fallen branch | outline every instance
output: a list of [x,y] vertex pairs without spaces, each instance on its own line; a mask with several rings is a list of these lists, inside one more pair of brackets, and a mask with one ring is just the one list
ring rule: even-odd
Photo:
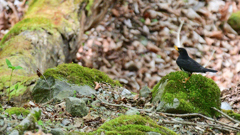
[[240,123],[239,121],[232,118],[223,112],[214,107],[211,107],[211,108],[220,113],[227,118],[232,121],[236,123]]
[[107,105],[120,107],[124,107],[134,110],[142,111],[147,112],[152,112],[152,111],[154,107],[154,105],[152,108],[148,109],[139,109],[129,106],[122,104],[114,104],[104,101],[98,97],[96,94],[92,93],[95,97],[96,95],[96,98],[102,102],[103,103]]
[[8,124],[7,123],[6,118],[4,118],[4,124],[2,128],[0,128],[0,132],[6,131],[4,130],[6,129]]
[[223,132],[228,132],[230,133],[232,131],[240,131],[238,130],[233,128],[227,127],[222,126],[217,124],[202,124],[190,122],[180,121],[172,121],[162,120],[162,122],[160,123],[167,124],[176,124],[191,125],[197,126],[208,127],[213,127],[211,128],[217,129]]
[[228,127],[233,128],[240,131],[240,128],[238,127],[232,126],[228,124],[221,122],[211,118],[198,113],[183,114],[177,114],[163,113],[165,115],[175,117],[202,117],[206,119],[214,122]]

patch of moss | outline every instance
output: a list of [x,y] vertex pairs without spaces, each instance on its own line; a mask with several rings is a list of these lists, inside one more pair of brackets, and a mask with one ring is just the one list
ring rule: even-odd
[[232,13],[227,22],[228,22],[228,23],[233,29],[239,33],[240,33],[240,11],[237,11],[239,12]]
[[30,111],[21,107],[11,107],[13,108],[9,108],[4,111],[10,115],[17,114],[15,115],[20,115],[21,114],[25,116],[29,114],[30,112]]
[[1,103],[0,105],[0,112],[1,114],[4,110],[2,107]]
[[231,117],[240,121],[240,114],[236,113],[232,110],[222,110],[222,111]]
[[160,85],[167,81],[167,83],[164,89],[164,91],[160,99],[160,101],[164,101],[167,103],[173,103],[174,98],[176,98],[180,101],[180,105],[178,109],[186,113],[188,112],[190,113],[199,112],[197,113],[202,113],[209,116],[219,115],[220,114],[210,108],[213,107],[220,108],[221,101],[220,100],[220,90],[216,83],[214,81],[199,74],[193,74],[189,80],[185,83],[181,82],[188,77],[188,74],[182,71],[177,71],[179,72],[172,72],[161,79],[158,84],[155,85],[152,91],[152,94],[153,98],[157,95]]
[[91,8],[94,2],[94,0],[88,0],[88,5],[87,3],[86,9],[88,12],[87,16],[88,15],[89,17],[92,13]]
[[46,78],[50,76],[54,77],[55,79],[62,80],[67,80],[67,82],[80,85],[85,85],[85,84],[93,87],[96,84],[93,82],[105,82],[110,84],[113,86],[120,86],[120,83],[117,81],[112,80],[111,78],[104,73],[96,69],[92,69],[85,67],[83,67],[77,64],[61,64],[55,68],[51,68],[46,70],[44,74],[44,75]]
[[[14,130],[16,130],[20,133],[18,134],[22,134],[27,130],[29,130],[29,126],[30,128],[29,124],[34,123],[36,123],[40,118],[41,114],[41,110],[39,109],[34,109],[31,111],[31,115],[29,116],[28,114],[27,119],[30,121],[28,123],[24,122],[19,124],[19,125],[14,128]],[[35,112],[32,112],[33,111]]]
[[26,18],[22,20],[13,26],[10,30],[3,38],[0,43],[1,46],[6,40],[7,40],[13,36],[17,35],[21,32],[25,30],[32,30],[30,31],[37,30],[41,30],[45,29],[49,31],[50,33],[51,31],[51,30],[54,26],[51,21],[51,20],[46,18],[40,17],[35,17],[31,18]]
[[101,126],[94,132],[88,134],[101,134],[101,132],[103,132],[108,135],[109,134],[116,134],[114,135],[121,134],[131,134],[142,135],[147,133],[145,132],[155,132],[159,133],[163,135],[175,135],[176,133],[165,127],[160,126],[154,121],[148,117],[144,117],[139,115],[130,115],[132,116],[127,115],[123,115],[119,117],[109,121],[105,123]]
[[[31,42],[26,40],[24,36],[19,35],[19,36],[12,37],[12,38],[2,44],[1,44],[0,48],[2,48],[2,51],[0,51],[0,58],[4,58],[10,55],[13,56],[19,54],[23,54],[27,53],[27,50],[28,52],[30,48],[31,50]],[[1,63],[0,61],[0,66],[7,64],[4,62],[6,61],[2,61]],[[7,34],[11,35],[10,32]],[[6,37],[7,39],[7,36]]]

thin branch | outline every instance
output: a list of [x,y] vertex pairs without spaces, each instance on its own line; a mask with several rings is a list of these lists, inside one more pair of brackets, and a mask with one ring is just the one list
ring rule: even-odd
[[4,125],[1,129],[0,127],[0,132],[6,131],[4,130],[6,129],[8,124],[7,125],[7,121],[5,117],[4,120]]
[[228,124],[221,122],[211,118],[198,113],[183,114],[177,114],[163,113],[165,115],[175,117],[202,117],[213,122],[218,123],[225,126],[232,128],[235,128],[236,130],[240,130],[240,128],[238,127],[232,126]]
[[233,128],[221,126],[222,125],[212,124],[203,124],[190,122],[180,121],[172,121],[162,120],[162,123],[165,124],[178,124],[191,125],[198,126],[207,127],[211,127],[217,129],[221,131],[229,132],[234,131],[240,131],[238,130]]
[[232,118],[223,112],[214,107],[211,107],[211,108],[220,113],[227,118],[232,121],[236,123],[240,123],[239,121]]
[[96,96],[98,100],[99,100],[103,103],[107,105],[120,107],[124,107],[134,110],[142,111],[147,112],[152,112],[152,109],[155,107],[153,107],[149,109],[139,109],[129,106],[122,104],[115,104],[109,103],[105,101],[104,101],[97,96],[96,94],[92,93],[92,94]]

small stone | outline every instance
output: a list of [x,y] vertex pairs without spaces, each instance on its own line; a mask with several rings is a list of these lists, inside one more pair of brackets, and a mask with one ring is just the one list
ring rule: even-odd
[[222,102],[221,105],[221,109],[226,110],[232,110],[232,108],[229,103],[225,102]]
[[8,135],[19,135],[19,131],[15,130],[14,130]]
[[88,108],[87,108],[85,103],[84,100],[72,97],[68,97],[70,98],[66,98],[66,111],[70,113],[73,117],[76,116],[82,117],[86,116],[88,112]]
[[150,89],[146,86],[144,86],[140,91],[140,97],[148,97],[151,93]]
[[131,61],[128,62],[124,64],[126,65],[124,65],[126,69],[130,70],[131,71],[137,71],[139,68],[135,62]]
[[55,128],[51,130],[52,135],[65,135],[65,134],[61,128]]
[[140,113],[137,109],[130,109],[124,114],[129,115],[136,115]]
[[67,119],[63,119],[62,122],[62,123],[64,126],[68,126],[70,123],[71,122]]
[[125,89],[124,89],[121,94],[121,95],[126,96],[127,95],[131,95],[131,92],[129,90]]
[[151,20],[148,18],[146,18],[145,23],[146,25],[150,25],[151,24]]
[[147,132],[147,135],[162,135],[160,133],[154,132]]

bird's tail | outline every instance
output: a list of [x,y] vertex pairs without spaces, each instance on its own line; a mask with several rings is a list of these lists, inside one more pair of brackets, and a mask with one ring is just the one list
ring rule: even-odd
[[214,72],[214,73],[218,71],[216,70],[205,68],[204,68],[204,71],[207,72]]

